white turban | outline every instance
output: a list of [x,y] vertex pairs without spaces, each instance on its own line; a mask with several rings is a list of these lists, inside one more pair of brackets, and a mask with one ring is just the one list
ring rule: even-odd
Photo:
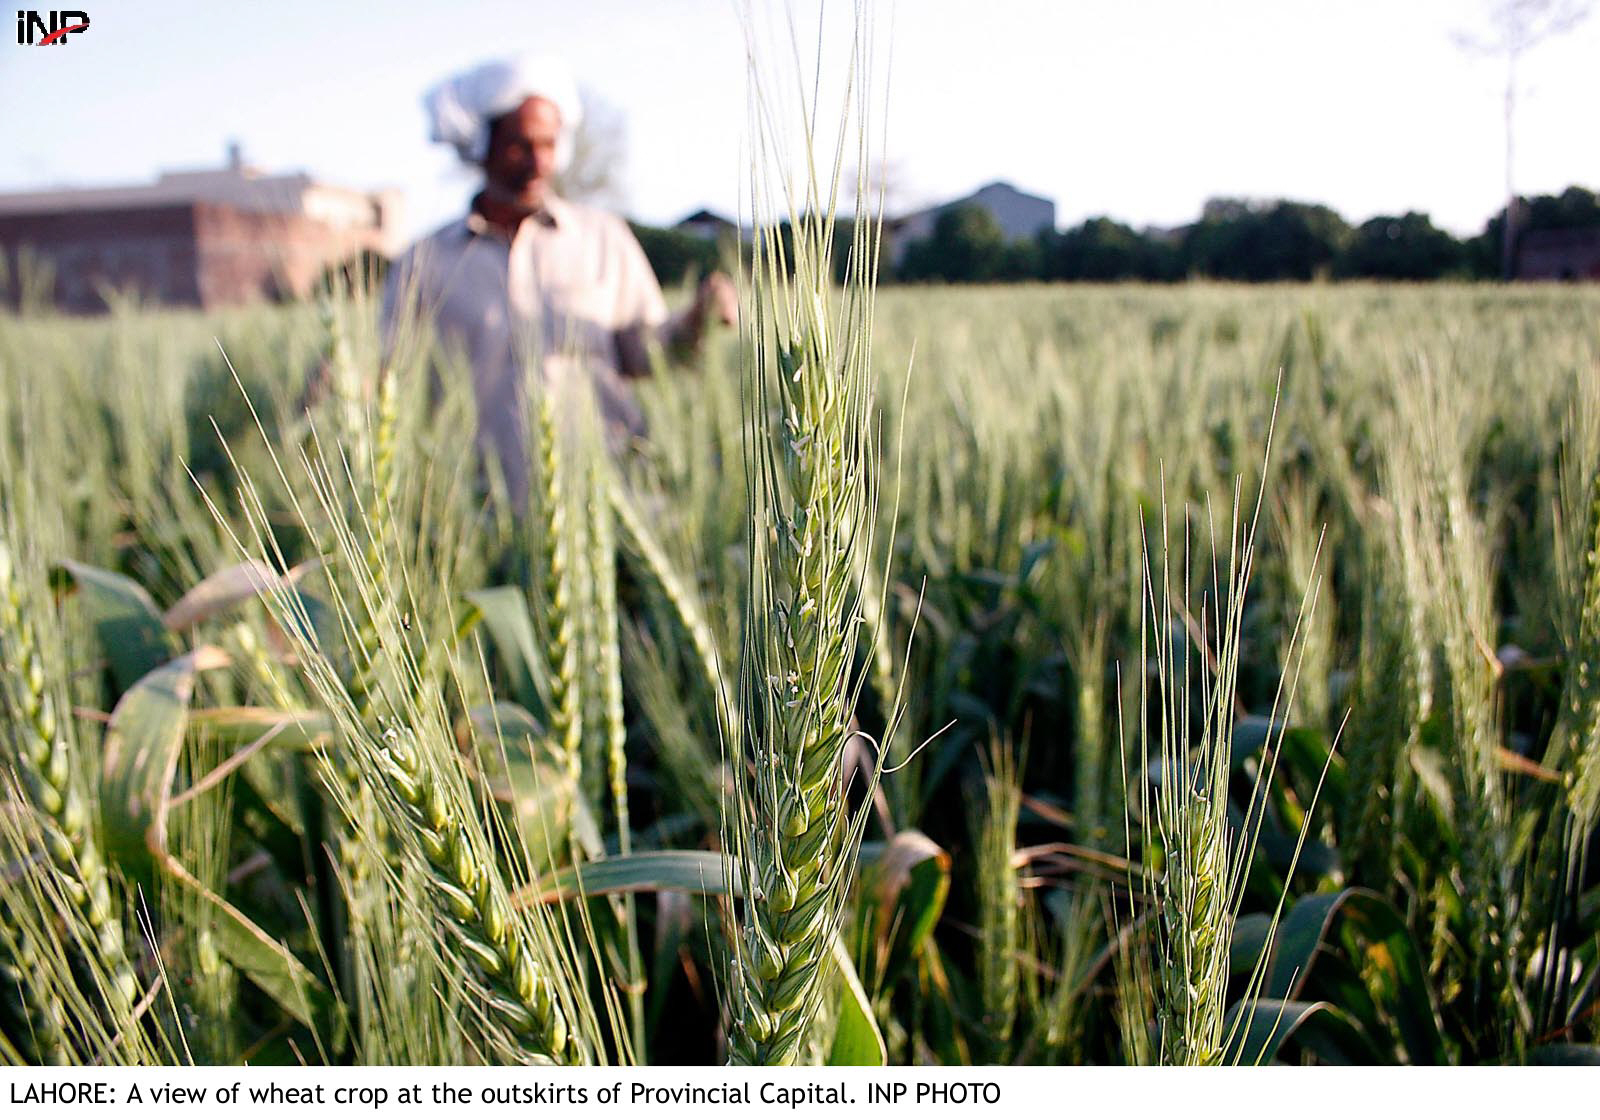
[[431,140],[451,144],[464,161],[481,164],[488,155],[490,122],[514,109],[532,96],[551,101],[560,111],[561,131],[556,154],[557,170],[565,169],[572,157],[574,133],[581,117],[581,104],[575,82],[569,70],[558,60],[547,56],[532,56],[487,63],[438,84],[424,96],[424,105],[429,118]]

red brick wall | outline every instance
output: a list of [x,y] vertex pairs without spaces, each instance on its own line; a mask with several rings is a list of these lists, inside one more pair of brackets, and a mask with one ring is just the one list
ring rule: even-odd
[[9,297],[14,303],[17,293],[16,274],[19,252],[24,245],[51,263],[55,273],[55,303],[62,309],[79,312],[104,310],[103,291],[106,287],[136,291],[141,297],[166,304],[199,304],[200,296],[196,281],[195,222],[192,204],[148,208],[70,211],[45,214],[0,215],[0,251],[6,258],[7,272],[12,278]]
[[[15,277],[18,252],[25,245],[55,266],[55,304],[66,311],[87,312],[103,310],[102,288],[131,289],[154,302],[210,308],[290,295],[304,297],[329,265],[348,260],[364,248],[379,248],[376,230],[339,231],[301,215],[246,212],[222,204],[192,203],[157,207],[95,210],[65,210],[52,214],[0,215],[0,252],[6,256],[7,272]],[[17,284],[12,281],[10,299],[15,303]]]
[[349,259],[363,248],[378,248],[376,231],[340,231],[302,215],[246,212],[220,205],[202,204],[196,206],[199,288],[204,306],[245,302],[260,295],[305,297],[329,265]]

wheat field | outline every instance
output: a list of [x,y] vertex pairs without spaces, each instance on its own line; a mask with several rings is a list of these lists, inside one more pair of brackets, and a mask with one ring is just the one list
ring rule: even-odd
[[423,344],[384,364],[370,294],[208,315],[121,305],[103,319],[0,316],[1,1057],[8,1062],[1383,1063],[1594,1062],[1600,1037],[1600,876],[1600,290],[1474,286],[871,288],[869,269],[831,286],[832,235],[818,220],[756,261],[742,333],[715,336],[702,360],[638,384],[650,436],[610,455],[579,395],[533,386],[527,412],[536,484],[526,508],[509,508],[472,456],[469,373]]

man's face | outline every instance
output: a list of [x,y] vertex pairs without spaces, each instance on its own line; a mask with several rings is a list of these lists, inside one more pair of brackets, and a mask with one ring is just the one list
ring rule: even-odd
[[555,171],[557,145],[561,128],[560,113],[555,103],[534,96],[497,120],[491,134],[488,154],[484,164],[488,185],[506,201],[531,210],[541,205]]

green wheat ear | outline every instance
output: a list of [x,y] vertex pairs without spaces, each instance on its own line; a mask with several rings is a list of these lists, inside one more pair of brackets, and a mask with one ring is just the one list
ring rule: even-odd
[[487,1011],[540,1056],[562,1061],[582,1059],[578,1037],[570,1031],[550,980],[512,907],[503,880],[472,825],[474,805],[462,800],[430,764],[410,730],[386,730],[379,758],[392,802],[410,822],[414,843],[425,861],[430,889],[461,954],[487,981]]
[[537,515],[539,587],[542,594],[550,688],[550,733],[575,787],[580,789],[584,774],[585,711],[581,667],[583,645],[580,630],[580,571],[574,569],[573,554],[579,527],[572,513],[573,503],[554,386],[546,385],[536,391],[533,410],[538,439],[538,476],[539,486]]
[[7,891],[6,905],[0,907],[0,982],[4,987],[6,997],[13,1000],[30,1038],[32,1052],[42,1064],[64,1065],[72,1063],[72,1052],[67,1042],[69,1028],[62,1006],[49,998],[37,980],[44,968],[40,940],[33,931],[20,923],[12,912],[13,900]]
[[991,1060],[1000,1061],[1010,1044],[1018,1013],[1023,894],[1014,857],[1022,794],[1016,763],[1009,746],[995,745],[983,782],[983,790],[971,812],[980,938],[977,967],[985,1037],[989,1040]]
[[[834,210],[818,188],[811,132],[806,132],[810,185],[802,214],[789,196],[789,246],[775,222],[761,227],[755,242],[754,359],[746,369],[746,398],[753,435],[747,447],[752,575],[741,661],[744,742],[727,841],[758,893],[746,903],[733,974],[729,1057],[740,1064],[790,1064],[800,1060],[822,1000],[862,823],[847,812],[842,763],[862,682],[853,665],[863,619],[859,599],[876,507],[878,466],[869,357],[877,242],[874,223],[856,221],[842,295],[832,292]],[[856,120],[865,154],[865,96]]]
[[[1238,865],[1254,849],[1249,837],[1234,837],[1228,826],[1229,753],[1244,586],[1248,578],[1252,533],[1240,540],[1236,527],[1232,543],[1243,554],[1230,559],[1226,598],[1201,615],[1217,614],[1216,631],[1203,630],[1198,639],[1206,647],[1194,652],[1191,642],[1175,657],[1168,634],[1184,603],[1173,598],[1170,553],[1163,535],[1160,568],[1146,567],[1146,603],[1152,621],[1145,640],[1153,641],[1158,713],[1154,732],[1141,720],[1141,777],[1145,890],[1155,910],[1155,953],[1150,971],[1157,1015],[1156,1059],[1166,1065],[1216,1065],[1224,1059],[1225,1002],[1233,924],[1237,909]],[[1190,661],[1210,656],[1209,643],[1216,641],[1214,669]],[[1147,784],[1153,765],[1158,777],[1153,795]],[[1202,722],[1198,735],[1191,726],[1197,711]]]
[[0,697],[10,728],[11,755],[24,785],[29,803],[37,810],[44,829],[44,848],[56,871],[87,951],[94,952],[111,981],[106,995],[118,1020],[127,1020],[139,990],[138,980],[127,954],[122,922],[112,893],[107,865],[97,839],[90,797],[72,755],[68,727],[59,715],[59,705],[31,615],[38,608],[8,542],[0,537]]
[[[407,571],[412,542],[377,571],[369,562],[371,543],[358,497],[356,518],[344,520],[346,493],[321,455],[306,462],[314,505],[295,504],[300,524],[330,523],[333,563],[344,575],[328,581],[329,609],[343,633],[368,632],[370,679],[383,684],[358,696],[317,638],[304,596],[275,586],[262,599],[294,649],[309,692],[333,720],[335,736],[356,779],[350,787],[336,782],[330,790],[349,822],[365,820],[367,805],[387,832],[392,859],[378,862],[367,890],[374,892],[370,921],[386,915],[418,915],[429,936],[421,939],[439,977],[459,977],[469,993],[415,990],[409,998],[431,1000],[443,1009],[464,1008],[472,1018],[469,1045],[508,1061],[584,1062],[594,1051],[585,998],[566,943],[543,909],[514,907],[512,884],[527,881],[526,845],[487,812],[453,735],[445,696],[468,682],[433,678],[416,647],[436,640],[411,613],[414,574]],[[246,477],[243,494],[256,551],[273,556],[261,494]],[[382,981],[377,994],[389,999],[405,994],[403,986]],[[449,625],[449,615],[433,612],[433,625]],[[289,485],[278,462],[279,479]]]

